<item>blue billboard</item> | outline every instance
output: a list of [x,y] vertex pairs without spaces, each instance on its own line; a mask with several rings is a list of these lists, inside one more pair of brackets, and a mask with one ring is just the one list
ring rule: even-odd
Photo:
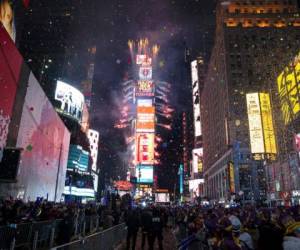
[[136,167],[136,173],[137,183],[153,183],[153,166],[151,165],[139,165],[137,166]]
[[72,145],[72,144],[70,145],[69,154],[67,168],[70,169],[77,169],[81,171],[86,171],[88,170],[89,160],[89,152],[86,151],[82,149],[82,147],[78,145]]

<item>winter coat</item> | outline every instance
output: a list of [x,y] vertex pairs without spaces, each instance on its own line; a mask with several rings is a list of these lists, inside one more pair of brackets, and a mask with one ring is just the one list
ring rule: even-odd
[[291,236],[286,236],[285,235],[283,244],[284,250],[299,250],[300,248],[300,238],[295,237]]

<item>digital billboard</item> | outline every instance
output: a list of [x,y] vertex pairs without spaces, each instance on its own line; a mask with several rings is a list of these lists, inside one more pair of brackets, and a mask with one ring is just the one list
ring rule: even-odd
[[137,106],[152,107],[153,105],[153,103],[152,99],[143,99],[139,98],[138,100],[137,98]]
[[58,111],[64,114],[72,117],[79,121],[81,120],[83,109],[84,101],[84,97],[82,93],[77,89],[70,85],[66,83],[61,81],[57,81],[57,84],[55,94],[55,100],[56,100],[61,103],[60,104],[58,108]]
[[8,33],[4,29],[4,27],[0,24],[0,43],[2,48],[4,48],[0,50],[0,162],[3,149],[6,145],[8,133],[14,105],[17,89],[19,85],[21,69],[23,60],[20,54],[14,44],[10,39]]
[[155,130],[155,109],[154,107],[138,106],[137,109],[137,117],[136,132],[154,132]]
[[228,170],[229,184],[230,192],[233,193],[235,192],[235,175],[234,166],[232,162],[229,162],[228,165]]
[[147,164],[151,165],[154,164],[154,133],[137,133],[136,136],[136,151],[137,149],[136,156],[136,162],[140,164]]
[[155,193],[155,202],[158,203],[166,203],[170,202],[170,197],[169,193]]
[[281,108],[282,113],[285,124],[288,124],[295,119],[299,115],[300,109],[300,63],[298,58],[291,66],[286,67],[282,73],[278,76],[277,81],[278,91],[280,100]]
[[150,66],[152,63],[152,58],[151,58],[144,54],[140,54],[136,55],[136,64],[139,65],[146,66]]
[[30,198],[35,200],[37,196],[47,198],[52,202],[56,197],[56,201],[60,201],[61,196],[64,189],[65,178],[67,166],[70,138],[70,133],[62,121],[44,92],[32,73],[30,73],[28,84],[19,127],[16,146],[24,149],[21,155],[20,170],[17,179],[18,183],[16,185],[18,190],[21,186],[24,193],[24,199]]
[[264,143],[263,130],[262,123],[260,106],[259,95],[258,93],[248,93],[247,95],[246,93],[247,106],[248,116],[249,128],[250,136],[251,152],[255,154],[256,153],[263,153],[265,152]]
[[202,135],[201,123],[200,108],[200,101],[199,86],[198,75],[197,60],[195,60],[191,62],[191,74],[192,84],[193,102],[193,106],[194,126],[194,132],[196,137]]
[[140,183],[153,183],[153,166],[149,165],[137,165],[136,168],[136,174],[137,182]]
[[70,169],[76,169],[82,171],[86,171],[88,170],[89,160],[89,152],[86,151],[82,149],[83,148],[79,145],[73,145],[71,144],[70,146],[68,160],[67,168]]
[[91,156],[93,161],[92,166],[92,170],[96,172],[97,168],[97,164],[98,150],[99,136],[99,132],[95,130],[89,129],[87,133],[90,145]]
[[203,171],[203,148],[195,148],[197,149],[193,149],[192,153],[193,155],[192,154],[192,159],[193,173],[202,173]]
[[9,0],[3,0],[1,1],[0,2],[0,23],[2,23],[5,29],[13,41],[14,39],[15,41],[15,34],[14,19],[14,15],[12,6]]
[[251,152],[254,154],[270,154],[274,156],[277,153],[275,133],[273,123],[272,110],[271,106],[270,97],[268,93],[252,93],[246,95],[247,100],[248,116],[250,136]]
[[152,67],[140,67],[139,70],[139,79],[142,80],[151,80],[152,78]]
[[136,96],[145,97],[153,97],[154,95],[154,85],[153,81],[147,80],[141,80],[137,81],[137,82],[135,94]]
[[262,122],[264,139],[265,148],[265,152],[269,154],[275,154],[277,153],[276,144],[275,133],[273,123],[272,112],[271,108],[270,95],[267,93],[261,93],[259,94],[260,100],[261,114],[261,118]]

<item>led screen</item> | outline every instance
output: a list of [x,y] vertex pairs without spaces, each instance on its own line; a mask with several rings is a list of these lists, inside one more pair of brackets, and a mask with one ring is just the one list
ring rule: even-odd
[[88,170],[89,158],[89,154],[87,151],[83,150],[81,146],[77,145],[70,145],[68,160],[67,168],[70,169],[76,169],[82,171],[86,171]]
[[170,202],[170,200],[169,193],[155,193],[155,202],[160,203],[165,203]]
[[136,167],[136,174],[137,182],[140,183],[153,183],[153,166],[143,166],[141,165]]
[[140,80],[151,80],[152,78],[152,67],[140,67],[139,72],[139,76]]
[[196,148],[198,149],[193,149],[192,154],[193,152],[193,163],[192,161],[193,167],[193,172],[195,173],[199,173],[203,172],[203,148]]
[[68,84],[61,81],[57,81],[57,85],[55,93],[55,100],[57,100],[60,104],[58,108],[58,111],[62,112],[64,114],[72,117],[79,121],[81,120],[83,110],[84,98],[83,94],[78,90],[72,86]]
[[136,131],[139,132],[154,132],[155,130],[155,108],[153,107],[144,107],[138,106],[137,109],[137,120]]
[[145,97],[150,97],[154,96],[154,85],[153,81],[147,80],[141,80],[137,82],[136,89],[136,96]]
[[136,157],[136,162],[140,164],[150,164],[150,165],[154,163],[154,134],[152,133],[137,133],[136,136],[136,150],[137,148]]
[[263,130],[262,124],[260,107],[259,94],[257,93],[246,94],[247,106],[248,114],[248,118],[250,134],[251,152],[254,153],[264,153],[265,151],[264,145]]

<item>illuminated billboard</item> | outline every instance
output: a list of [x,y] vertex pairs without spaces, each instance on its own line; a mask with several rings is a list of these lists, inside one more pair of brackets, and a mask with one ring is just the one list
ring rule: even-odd
[[248,116],[249,128],[250,136],[251,152],[254,153],[264,153],[265,151],[264,144],[263,131],[261,115],[259,98],[259,94],[257,93],[250,93],[246,95],[247,105]]
[[155,130],[155,109],[154,107],[138,106],[137,109],[137,117],[136,132],[154,132]]
[[234,166],[232,162],[229,162],[228,165],[228,172],[229,186],[230,192],[233,193],[235,192],[235,175]]
[[135,96],[139,96],[148,97],[146,96],[153,97],[154,95],[154,85],[153,81],[147,80],[141,80],[137,81]]
[[3,149],[6,145],[7,138],[9,131],[9,127],[13,111],[18,85],[19,87],[20,82],[25,76],[21,74],[21,70],[23,62],[23,59],[14,44],[9,37],[8,33],[3,29],[5,28],[0,24],[0,44],[5,44],[5,49],[0,50],[0,162]]
[[140,164],[151,165],[154,163],[154,134],[152,133],[137,133],[136,136],[136,151],[137,149],[136,156],[136,162]]
[[14,15],[12,6],[10,2],[12,1],[4,0],[2,1],[0,1],[0,23],[2,23],[5,29],[8,33],[12,40],[15,40],[15,34],[14,19]]
[[269,154],[275,154],[277,153],[276,144],[275,133],[273,123],[272,113],[271,106],[270,98],[269,94],[265,93],[260,93],[259,95],[260,99],[261,115],[262,119],[263,132],[264,138],[265,152]]
[[153,102],[152,99],[139,99],[141,98],[137,99],[137,106],[151,107],[153,106]]
[[57,85],[55,93],[55,100],[59,101],[60,103],[59,108],[58,106],[58,111],[64,114],[72,117],[79,121],[81,120],[83,110],[84,98],[83,94],[78,90],[72,86],[66,83],[61,81],[57,81]]
[[280,99],[281,109],[285,124],[289,124],[292,121],[299,115],[300,109],[300,62],[296,61],[292,66],[286,67],[284,71],[278,76],[277,81],[278,91]]
[[93,162],[92,163],[92,170],[96,172],[97,168],[97,164],[98,150],[99,136],[99,132],[95,130],[89,129],[87,133],[88,139],[89,139],[90,147],[91,157]]
[[140,183],[153,183],[153,166],[149,165],[138,165],[136,168],[136,174],[137,182]]
[[139,76],[140,80],[151,80],[152,78],[152,67],[140,67],[139,70]]
[[144,54],[140,54],[136,55],[136,64],[139,65],[146,66],[150,66],[152,63],[152,59],[146,55]]
[[202,135],[201,123],[200,110],[200,103],[199,86],[198,75],[197,60],[195,60],[191,62],[191,74],[192,84],[193,102],[193,106],[194,126],[194,132],[196,137]]
[[248,116],[250,136],[251,152],[254,154],[273,154],[277,154],[275,133],[273,123],[272,110],[271,106],[270,97],[268,93],[252,93],[246,95],[247,102]]
[[82,171],[86,171],[88,170],[89,160],[89,154],[87,151],[83,150],[81,146],[79,145],[70,145],[67,168],[70,169],[76,169]]
[[196,148],[195,150],[194,148],[192,152],[193,156],[192,154],[192,158],[193,162],[192,160],[193,172],[196,173],[202,173],[203,171],[203,148]]

